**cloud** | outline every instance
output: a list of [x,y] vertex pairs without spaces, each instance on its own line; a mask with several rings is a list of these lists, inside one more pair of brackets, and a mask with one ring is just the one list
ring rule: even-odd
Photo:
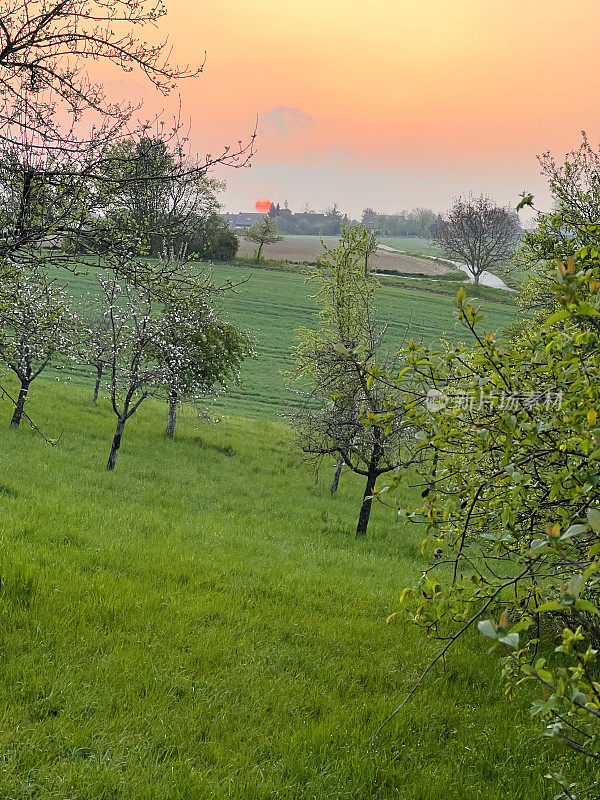
[[265,113],[261,116],[261,123],[267,133],[276,133],[282,137],[289,136],[292,132],[306,129],[311,127],[315,124],[315,120],[308,114],[296,108],[290,107],[277,107]]

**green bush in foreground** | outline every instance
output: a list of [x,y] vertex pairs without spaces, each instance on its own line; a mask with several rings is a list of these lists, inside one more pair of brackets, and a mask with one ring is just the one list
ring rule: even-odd
[[[509,695],[525,680],[536,684],[541,698],[532,705],[532,715],[543,722],[544,736],[564,742],[574,755],[570,780],[556,766],[549,772],[568,797],[598,797],[600,784],[600,675],[596,656],[600,640],[600,380],[600,262],[598,250],[586,247],[557,270],[554,289],[558,309],[518,344],[503,343],[481,328],[481,314],[466,300],[464,290],[458,293],[459,317],[475,342],[474,347],[457,346],[438,351],[410,346],[406,354],[412,365],[411,377],[422,383],[412,411],[424,452],[429,454],[421,473],[422,507],[402,510],[407,518],[425,523],[424,548],[434,556],[416,587],[405,589],[401,598],[414,622],[445,643],[438,659],[473,626],[499,645]],[[600,234],[600,225],[588,233]]]

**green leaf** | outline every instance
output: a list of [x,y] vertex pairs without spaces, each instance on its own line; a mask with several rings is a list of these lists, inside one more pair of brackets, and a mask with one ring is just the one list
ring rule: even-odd
[[578,596],[580,592],[583,585],[583,574],[577,574],[572,577],[569,582],[566,589],[566,594],[573,598]]
[[578,314],[588,316],[596,316],[600,315],[600,311],[592,306],[591,304],[585,301],[581,301],[578,306]]
[[589,526],[585,524],[576,524],[571,526],[560,536],[560,540],[568,539],[573,537],[588,530],[589,530]]
[[507,645],[512,648],[515,649],[519,646],[519,633],[513,632],[499,638],[500,642]]
[[491,620],[482,620],[477,624],[478,629],[483,635],[493,639],[497,639],[497,632],[495,626]]
[[563,309],[554,313],[547,318],[544,323],[544,327],[550,327],[554,324],[563,320],[569,317],[570,315],[568,311]]
[[538,612],[555,611],[563,610],[564,608],[560,601],[556,600],[548,601],[538,606],[537,610]]
[[595,604],[590,601],[583,599],[577,599],[574,604],[574,609],[578,611],[585,611],[599,615],[600,615],[600,611]]
[[592,508],[588,508],[586,515],[590,526],[595,533],[600,533],[600,509]]

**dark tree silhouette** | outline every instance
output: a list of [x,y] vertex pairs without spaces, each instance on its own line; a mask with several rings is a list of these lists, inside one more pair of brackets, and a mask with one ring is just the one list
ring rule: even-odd
[[465,264],[473,278],[474,286],[478,285],[482,273],[512,258],[522,232],[516,212],[498,206],[488,197],[482,195],[478,197],[458,198],[445,219],[434,226],[431,237],[441,248],[447,257],[459,260]]

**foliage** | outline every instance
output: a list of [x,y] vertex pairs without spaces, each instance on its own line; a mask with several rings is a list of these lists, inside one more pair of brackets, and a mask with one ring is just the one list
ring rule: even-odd
[[[160,257],[165,251],[174,250],[180,253],[193,250],[190,239],[196,231],[207,225],[207,219],[216,216],[216,193],[223,186],[187,157],[184,148],[185,142],[170,142],[166,137],[145,135],[135,140],[130,138],[114,145],[109,152],[107,178],[111,188],[107,203],[107,213],[118,218],[121,225],[127,223],[140,239],[146,253],[153,258]],[[202,249],[208,250],[211,241],[207,241]]]
[[[543,175],[547,178],[553,201],[553,210],[549,213],[537,212],[535,227],[523,232],[522,244],[517,253],[516,265],[527,277],[519,302],[522,307],[533,313],[534,320],[540,322],[558,308],[554,287],[557,259],[565,262],[582,248],[588,248],[593,258],[600,250],[600,239],[595,223],[599,223],[600,195],[600,154],[593,149],[584,133],[581,144],[578,149],[568,154],[561,165],[548,152],[539,157]],[[526,333],[522,325],[519,332]]]
[[[600,685],[597,681],[596,650],[600,640],[600,430],[598,423],[600,352],[600,262],[586,247],[565,265],[559,262],[554,290],[559,309],[529,336],[512,346],[481,330],[481,316],[462,291],[458,295],[459,318],[475,340],[475,347],[450,346],[443,350],[410,346],[406,354],[412,366],[412,380],[419,379],[421,388],[411,412],[424,452],[430,454],[420,475],[424,504],[417,509],[401,511],[411,520],[425,524],[424,549],[435,557],[417,586],[402,593],[414,623],[447,642],[445,649],[477,622],[481,632],[500,643],[505,652],[505,673],[510,690],[524,679],[538,682],[544,698],[533,706],[532,713],[544,721],[546,736],[558,738],[591,760],[586,776],[576,791],[579,798],[590,783],[591,797],[600,778]],[[566,797],[575,796],[575,790],[566,788]]]
[[43,263],[39,264],[26,270],[15,268],[11,272],[10,278],[4,281],[1,289],[0,300],[2,307],[2,326],[0,330],[0,359],[17,377],[20,383],[20,389],[10,427],[18,427],[21,421],[30,385],[53,362],[74,357],[74,348],[76,321],[68,309],[66,291],[58,287],[46,275]]
[[216,213],[210,213],[202,217],[194,220],[186,240],[188,252],[193,257],[203,261],[218,261],[222,262],[233,261],[236,257],[239,246],[239,238],[235,231],[231,230],[227,222]]
[[436,224],[441,221],[440,216],[431,210],[423,208],[416,208],[409,211],[405,211],[395,214],[376,214],[375,227],[380,235],[393,236],[411,236],[429,239]]
[[293,213],[287,207],[281,208],[278,202],[270,209],[269,216],[276,219],[278,228],[281,233],[288,235],[306,235],[327,236],[331,235],[339,236],[342,223],[349,221],[347,215],[342,215],[339,211],[336,204],[330,209],[324,213],[318,213],[310,211]]
[[445,218],[433,227],[432,236],[434,243],[440,247],[446,257],[459,260],[466,265],[474,280],[474,285],[478,285],[481,274],[512,258],[521,233],[520,225],[516,213],[498,206],[488,197],[482,195],[478,197],[458,198]]
[[[378,361],[384,329],[378,329],[374,316],[373,298],[377,283],[365,267],[372,244],[372,236],[365,227],[343,225],[339,244],[334,248],[327,247],[310,279],[320,285],[315,297],[321,308],[319,330],[299,329],[300,342],[296,350],[296,379],[308,380],[310,390],[302,407],[290,417],[303,451],[320,459],[329,454],[344,462],[351,470],[366,477],[366,485],[357,527],[356,536],[366,535],[376,481],[381,475],[396,469],[407,460],[401,452],[408,437],[405,423],[399,410],[399,396],[374,378],[385,373]],[[374,417],[388,419],[388,424],[381,426],[370,424]],[[392,361],[386,368],[393,370],[400,366]]]
[[279,232],[275,219],[269,215],[265,215],[262,219],[250,227],[244,234],[244,238],[253,243],[258,245],[256,255],[256,263],[259,264],[262,250],[265,245],[272,244],[283,240],[284,238]]

